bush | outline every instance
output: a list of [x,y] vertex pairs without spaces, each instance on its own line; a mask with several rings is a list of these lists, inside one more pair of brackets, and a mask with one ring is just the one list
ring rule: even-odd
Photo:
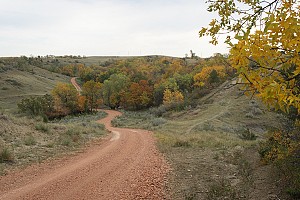
[[246,140],[256,140],[257,136],[251,131],[249,131],[251,130],[247,128],[245,129],[240,130],[240,132],[238,134],[241,139]]
[[81,136],[79,132],[81,130],[78,130],[78,131],[72,128],[70,128],[67,130],[63,133],[62,133],[58,139],[58,143],[63,146],[67,146],[70,147],[76,145],[74,144],[79,144],[81,139]]
[[184,140],[180,139],[176,139],[176,140],[172,146],[173,147],[190,147],[191,145],[189,142],[189,141]]
[[167,112],[167,110],[166,106],[162,105],[158,107],[153,107],[149,109],[150,114],[152,114],[158,117],[164,116],[162,115]]
[[287,193],[291,196],[296,199],[300,199],[300,146],[298,132],[296,128],[295,132],[283,132],[277,131],[272,134],[266,142],[260,144],[259,152],[263,161],[266,163],[273,163],[279,168],[280,172],[280,176],[282,176],[282,180],[285,180],[284,186]]
[[212,124],[209,122],[204,122],[203,125],[203,130],[208,131],[214,131],[215,129],[213,125],[214,124]]
[[1,163],[6,162],[12,162],[14,161],[14,157],[13,154],[9,148],[5,147],[0,151],[0,161]]
[[168,121],[166,119],[162,118],[154,118],[151,122],[152,125],[154,126],[158,126],[166,123]]
[[39,131],[41,131],[47,133],[49,132],[49,128],[47,124],[43,123],[39,123],[35,125],[35,129]]
[[207,194],[207,198],[208,200],[231,199],[229,200],[239,199],[238,195],[234,188],[230,185],[230,182],[224,179],[218,181],[214,181],[214,182],[210,187]]
[[51,95],[45,94],[47,95],[45,95],[41,97],[33,97],[22,99],[20,103],[18,103],[18,107],[20,111],[29,115],[36,116],[45,116],[48,114],[46,113],[51,113],[54,109],[54,103],[53,99]]
[[31,146],[36,144],[37,143],[35,139],[32,135],[30,135],[26,137],[24,141],[24,144],[28,146]]

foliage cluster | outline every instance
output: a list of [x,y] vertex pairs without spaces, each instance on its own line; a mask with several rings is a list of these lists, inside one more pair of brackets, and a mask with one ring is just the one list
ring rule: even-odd
[[300,159],[299,155],[300,149],[300,139],[298,133],[299,129],[291,132],[275,131],[272,135],[267,141],[261,144],[259,152],[262,158],[265,163],[275,163],[279,168],[281,172],[281,176],[283,177],[286,187],[286,191],[292,196],[296,198],[300,198]]
[[132,58],[124,60],[116,60],[105,64],[105,66],[85,66],[81,64],[74,64],[61,67],[62,73],[71,76],[78,76],[84,82],[93,81],[101,83],[101,97],[103,104],[112,108],[116,108],[121,107],[128,110],[139,110],[153,106],[158,106],[163,104],[175,109],[179,107],[191,97],[202,89],[196,82],[199,82],[195,75],[201,73],[206,75],[203,81],[205,82],[207,87],[213,87],[223,81],[229,76],[226,72],[230,71],[226,65],[226,58],[221,56],[208,59],[201,59],[192,64],[187,62],[185,59],[164,57],[146,57]]
[[[82,84],[82,90],[80,96],[72,85],[60,83],[52,90],[50,95],[46,95],[42,97],[32,97],[22,100],[18,106],[21,111],[31,115],[39,115],[48,118],[54,118],[76,113],[91,112],[103,105],[107,106],[113,109],[118,108],[123,108],[127,110],[140,110],[155,106],[163,106],[168,110],[172,109],[179,110],[188,105],[197,94],[201,94],[202,90],[214,87],[229,76],[227,72],[231,70],[226,65],[226,58],[221,55],[217,57],[213,57],[206,59],[199,59],[193,63],[188,63],[185,59],[165,57],[143,57],[131,58],[124,60],[114,60],[107,62],[101,66],[86,66],[80,63],[67,65],[58,67],[56,71],[69,76],[78,76]],[[201,73],[208,75],[203,79],[207,87],[202,87],[198,84],[199,80],[196,75]],[[22,58],[28,65],[32,64],[32,60],[38,60],[41,58]],[[42,67],[50,70],[45,63]]]
[[231,47],[229,62],[237,71],[240,77],[239,84],[244,85],[244,88],[248,93],[253,94],[260,98],[267,104],[281,110],[288,112],[291,107],[295,107],[300,113],[300,64],[300,43],[299,39],[300,27],[300,18],[299,20],[300,5],[296,1],[290,0],[259,1],[253,0],[245,1],[239,0],[232,0],[228,1],[207,1],[210,3],[208,11],[213,12],[218,12],[220,19],[213,19],[208,27],[201,28],[200,36],[209,35],[212,37],[211,43],[218,44],[217,35],[223,33],[227,34],[227,38],[225,42]]

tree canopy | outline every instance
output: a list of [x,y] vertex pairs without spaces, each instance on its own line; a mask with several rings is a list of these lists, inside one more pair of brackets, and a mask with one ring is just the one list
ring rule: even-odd
[[300,3],[293,0],[231,0],[221,1],[209,0],[208,12],[218,12],[219,18],[211,21],[208,27],[204,27],[199,31],[200,37],[206,36],[210,36],[212,44],[218,44],[218,35],[223,34],[228,35],[225,41],[230,47],[230,63],[237,71],[240,77],[238,84],[243,84],[246,93],[255,95],[262,99],[266,104],[282,110],[288,112],[290,108],[296,108],[300,114],[300,19],[299,15],[300,7]]

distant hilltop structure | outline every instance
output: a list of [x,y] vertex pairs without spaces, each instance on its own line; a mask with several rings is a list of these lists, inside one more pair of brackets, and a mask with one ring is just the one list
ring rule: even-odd
[[191,49],[190,52],[190,58],[189,55],[187,54],[185,54],[185,58],[189,58],[191,59],[198,58],[198,56],[196,56],[196,55]]

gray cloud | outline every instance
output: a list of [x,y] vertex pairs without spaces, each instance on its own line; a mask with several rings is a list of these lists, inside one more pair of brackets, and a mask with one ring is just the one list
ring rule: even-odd
[[227,51],[224,45],[216,47],[209,44],[207,40],[198,38],[198,32],[201,27],[207,25],[212,16],[205,11],[206,7],[203,1],[195,0],[186,1],[180,0],[166,0],[162,1],[156,0],[149,1],[143,0],[112,0],[110,1],[98,0],[29,0],[25,1],[19,0],[1,0],[0,5],[0,56],[37,55],[53,54],[58,55],[70,54],[93,55],[135,55],[160,54],[178,56],[183,56],[192,48],[198,55],[206,57],[215,52],[221,52],[223,53]]

